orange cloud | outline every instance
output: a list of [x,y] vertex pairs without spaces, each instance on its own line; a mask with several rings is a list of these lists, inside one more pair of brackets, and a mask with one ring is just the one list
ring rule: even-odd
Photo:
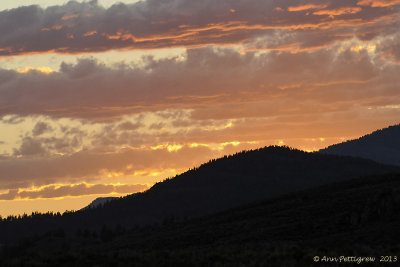
[[66,15],[62,17],[61,16],[61,20],[63,20],[64,21],[73,19],[79,17],[79,15],[75,14],[71,15]]
[[87,32],[86,33],[82,35],[85,37],[92,36],[97,34],[97,31],[95,30]]
[[49,28],[42,28],[41,31],[49,31],[53,30],[58,31],[67,26],[65,25],[55,25]]
[[393,6],[400,5],[400,0],[362,0],[358,2],[357,1],[357,5],[365,6],[378,7],[388,7]]
[[0,194],[0,200],[30,199],[64,198],[64,197],[92,195],[100,195],[116,193],[121,194],[130,194],[143,191],[148,189],[148,185],[144,185],[136,184],[138,185],[110,184],[90,184],[82,183],[80,184],[56,185],[48,185],[35,189],[15,189],[11,190],[7,193]]
[[290,6],[288,7],[288,11],[292,12],[296,12],[301,11],[313,9],[319,9],[326,8],[327,6],[326,4],[322,4],[318,5],[314,4],[305,4],[307,5],[294,6]]
[[27,73],[33,71],[37,71],[45,74],[49,74],[55,72],[55,71],[48,67],[27,67],[24,69],[17,69],[17,72],[20,73]]
[[334,9],[326,9],[320,10],[313,12],[313,14],[318,15],[322,15],[335,16],[347,14],[354,14],[359,12],[363,9],[359,7],[342,7],[344,8]]

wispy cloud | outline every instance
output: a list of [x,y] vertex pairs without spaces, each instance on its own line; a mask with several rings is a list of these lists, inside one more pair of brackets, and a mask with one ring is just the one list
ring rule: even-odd
[[357,2],[357,5],[363,6],[380,7],[386,7],[395,6],[400,4],[400,1],[398,0],[362,0]]

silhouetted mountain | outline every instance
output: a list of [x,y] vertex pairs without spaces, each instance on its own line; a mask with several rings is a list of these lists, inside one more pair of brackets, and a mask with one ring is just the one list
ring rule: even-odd
[[323,153],[341,155],[346,155],[371,159],[381,163],[395,165],[400,165],[400,125],[396,125],[376,131],[372,133],[356,139],[333,145],[319,151],[319,152]]
[[21,219],[12,219],[3,220],[0,224],[0,244],[6,240],[12,241],[28,234],[40,233],[61,227],[69,234],[79,229],[90,229],[99,231],[103,225],[113,228],[119,225],[129,228],[139,225],[153,224],[168,220],[187,218],[209,214],[253,202],[317,186],[373,174],[380,174],[392,172],[400,172],[400,167],[383,165],[370,160],[332,155],[325,155],[318,153],[309,153],[285,147],[267,147],[262,149],[241,152],[231,156],[227,156],[209,162],[175,177],[156,184],[147,191],[107,202],[101,207],[55,216],[49,214],[29,216]]
[[[166,221],[161,225],[138,228],[127,230],[120,227],[112,228],[104,227],[96,233],[86,229],[80,230],[69,236],[61,230],[50,232],[44,235],[25,239],[16,246],[6,248],[0,261],[6,266],[10,263],[19,266],[146,266],[313,266],[313,257],[320,256],[319,266],[360,266],[355,262],[323,262],[323,256],[336,257],[344,256],[375,257],[375,266],[385,263],[395,267],[400,250],[400,242],[398,238],[400,234],[400,174],[365,177],[327,185],[251,204],[212,215],[184,221]],[[362,261],[361,265],[371,266]],[[390,255],[386,258],[379,257]]]
[[91,208],[95,208],[101,206],[110,201],[116,199],[118,199],[118,197],[99,197],[94,200],[88,205],[81,210],[83,210]]

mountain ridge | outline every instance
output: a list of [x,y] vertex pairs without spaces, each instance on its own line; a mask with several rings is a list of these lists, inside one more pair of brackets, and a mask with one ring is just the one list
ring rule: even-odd
[[81,210],[89,209],[91,208],[95,208],[105,204],[106,203],[115,199],[118,199],[118,197],[99,197],[93,200],[93,201],[83,208]]
[[253,202],[286,194],[325,184],[347,180],[369,175],[391,173],[400,173],[400,167],[385,165],[370,160],[351,157],[306,152],[286,147],[271,146],[255,150],[245,151],[210,161],[175,177],[156,184],[148,190],[142,193],[138,193],[108,202],[100,207],[83,210],[61,216],[47,216],[40,215],[13,222],[3,220],[0,224],[0,242],[6,240],[17,240],[33,231],[39,233],[60,227],[71,233],[81,228],[100,230],[104,224],[114,228],[118,225],[129,227],[159,223],[164,220],[190,218],[210,214]]
[[385,128],[380,129],[356,139],[351,140],[341,143],[329,146],[323,149],[319,150],[320,153],[329,154],[344,155],[364,158],[373,160],[380,163],[400,166],[400,124],[396,124]]

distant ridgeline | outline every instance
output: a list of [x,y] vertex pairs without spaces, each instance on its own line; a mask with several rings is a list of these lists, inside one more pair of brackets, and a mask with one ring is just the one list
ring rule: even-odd
[[333,145],[319,151],[319,152],[329,154],[346,155],[371,159],[381,163],[395,165],[400,165],[400,125],[390,126],[390,127],[375,131],[372,133],[364,136],[357,139]]
[[0,224],[0,242],[17,240],[21,237],[35,233],[39,234],[54,229],[62,227],[68,233],[74,233],[79,229],[87,229],[98,230],[104,225],[111,227],[121,226],[129,228],[139,225],[146,225],[161,222],[166,219],[179,219],[205,215],[257,201],[259,201],[318,186],[347,180],[363,176],[390,173],[400,173],[400,167],[384,165],[370,160],[352,157],[311,153],[285,147],[272,146],[250,151],[244,151],[231,156],[226,156],[209,162],[175,177],[156,184],[144,193],[139,193],[107,202],[101,206],[59,216],[41,215],[30,216],[17,220],[13,219],[3,220]]
[[119,198],[117,197],[99,197],[94,200],[88,205],[86,207],[82,208],[82,210],[99,207],[112,200],[117,199]]

